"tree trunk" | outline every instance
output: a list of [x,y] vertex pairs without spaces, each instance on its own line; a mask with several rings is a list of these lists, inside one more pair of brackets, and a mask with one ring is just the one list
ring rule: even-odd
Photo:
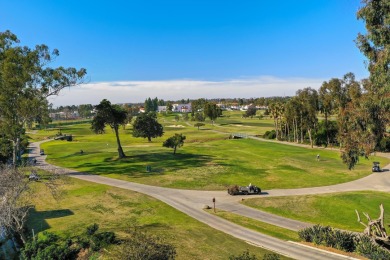
[[20,153],[20,138],[16,138],[16,140],[12,140],[13,144],[13,164],[15,168],[17,164],[17,163]]
[[295,118],[293,118],[293,127],[292,125],[293,129],[293,141],[296,142],[296,131],[295,122]]
[[290,142],[290,127],[286,122],[286,131],[288,139],[288,142]]
[[151,137],[150,136],[146,137],[148,138],[148,142],[151,142]]
[[174,146],[174,151],[173,153],[175,156],[176,152],[177,146]]
[[325,128],[327,141],[327,145],[328,147],[330,143],[328,129],[328,113],[326,112],[324,113],[325,119]]
[[310,140],[311,148],[313,148],[313,142],[311,133],[311,129],[308,129],[309,139]]
[[114,127],[114,132],[115,130],[116,138],[118,147],[117,151],[118,149],[118,154],[120,159],[121,159],[125,157],[126,157],[126,156],[123,151],[120,141],[119,136],[118,126]]

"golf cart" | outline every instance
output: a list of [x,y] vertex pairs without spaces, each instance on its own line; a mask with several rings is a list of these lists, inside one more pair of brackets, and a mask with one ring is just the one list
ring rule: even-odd
[[379,167],[380,162],[373,162],[372,172],[381,172],[381,170],[380,165]]
[[261,188],[251,184],[247,186],[242,186],[234,185],[228,188],[228,194],[233,195],[242,195],[257,194],[261,194]]

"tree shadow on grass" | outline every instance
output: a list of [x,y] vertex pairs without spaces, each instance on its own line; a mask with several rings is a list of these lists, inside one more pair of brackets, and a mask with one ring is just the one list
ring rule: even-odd
[[73,211],[72,211],[68,209],[50,210],[46,211],[36,211],[36,209],[35,208],[31,208],[29,212],[29,218],[27,222],[27,226],[31,229],[34,229],[34,232],[37,233],[48,229],[51,227],[46,220],[49,219],[65,217],[67,216],[74,215]]
[[[174,156],[172,152],[158,152],[156,153],[143,153],[128,156],[122,159],[105,158],[104,162],[96,163],[85,163],[79,166],[90,168],[89,173],[98,174],[121,174],[136,178],[139,177],[149,177],[157,175],[163,175],[168,171],[172,171],[200,167],[205,167],[215,160],[213,156],[208,155],[177,153]],[[148,170],[146,166],[150,166]]]

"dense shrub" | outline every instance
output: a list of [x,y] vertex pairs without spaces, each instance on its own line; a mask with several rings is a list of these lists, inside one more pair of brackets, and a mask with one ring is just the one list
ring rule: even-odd
[[276,138],[276,134],[275,130],[270,130],[272,131],[266,131],[264,135],[263,134],[263,138],[268,139],[274,139]]
[[379,144],[379,150],[383,152],[390,152],[390,137],[385,136],[385,137],[382,138]]
[[59,236],[48,232],[43,232],[43,236],[40,237],[36,240],[31,241],[27,242],[22,250],[21,257],[23,259],[58,259],[75,259],[78,252],[80,248],[75,246],[71,247],[73,243],[72,240],[61,240]]
[[308,242],[312,242],[318,245],[322,244],[326,246],[336,248],[348,252],[355,252],[361,255],[370,259],[390,259],[390,252],[376,244],[369,237],[364,235],[358,236],[350,232],[342,231],[330,228],[329,226],[325,227],[318,225],[316,225],[311,227],[303,229],[298,232],[299,237],[304,241]]
[[356,252],[361,255],[370,259],[375,260],[390,259],[390,252],[382,248],[373,242],[370,237],[366,236],[367,235],[358,236],[355,242],[356,244]]
[[338,248],[336,249],[342,250],[347,252],[351,252],[355,251],[355,237],[356,237],[353,233],[349,232],[342,231],[338,230],[333,230],[333,232],[334,242],[335,242],[333,247]]
[[85,234],[73,237],[75,239],[64,239],[52,233],[44,232],[35,240],[27,242],[22,250],[22,259],[33,259],[37,260],[44,259],[76,259],[81,249],[90,249],[93,251],[98,251],[102,248],[111,244],[117,243],[115,233],[111,232],[102,232],[98,233],[99,226],[96,223],[87,227]]

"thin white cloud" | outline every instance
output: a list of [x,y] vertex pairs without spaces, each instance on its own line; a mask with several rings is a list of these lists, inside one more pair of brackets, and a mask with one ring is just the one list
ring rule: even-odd
[[205,98],[209,99],[214,98],[249,98],[279,96],[293,96],[297,90],[307,87],[318,89],[321,85],[324,79],[307,78],[280,78],[269,76],[262,76],[254,78],[243,78],[220,81],[207,81],[186,79],[153,81],[126,81],[104,82],[94,82],[63,90],[60,95],[49,100],[56,107],[62,105],[97,104],[103,99],[107,99],[114,103],[131,103],[142,102],[148,97],[168,100],[172,100]]

